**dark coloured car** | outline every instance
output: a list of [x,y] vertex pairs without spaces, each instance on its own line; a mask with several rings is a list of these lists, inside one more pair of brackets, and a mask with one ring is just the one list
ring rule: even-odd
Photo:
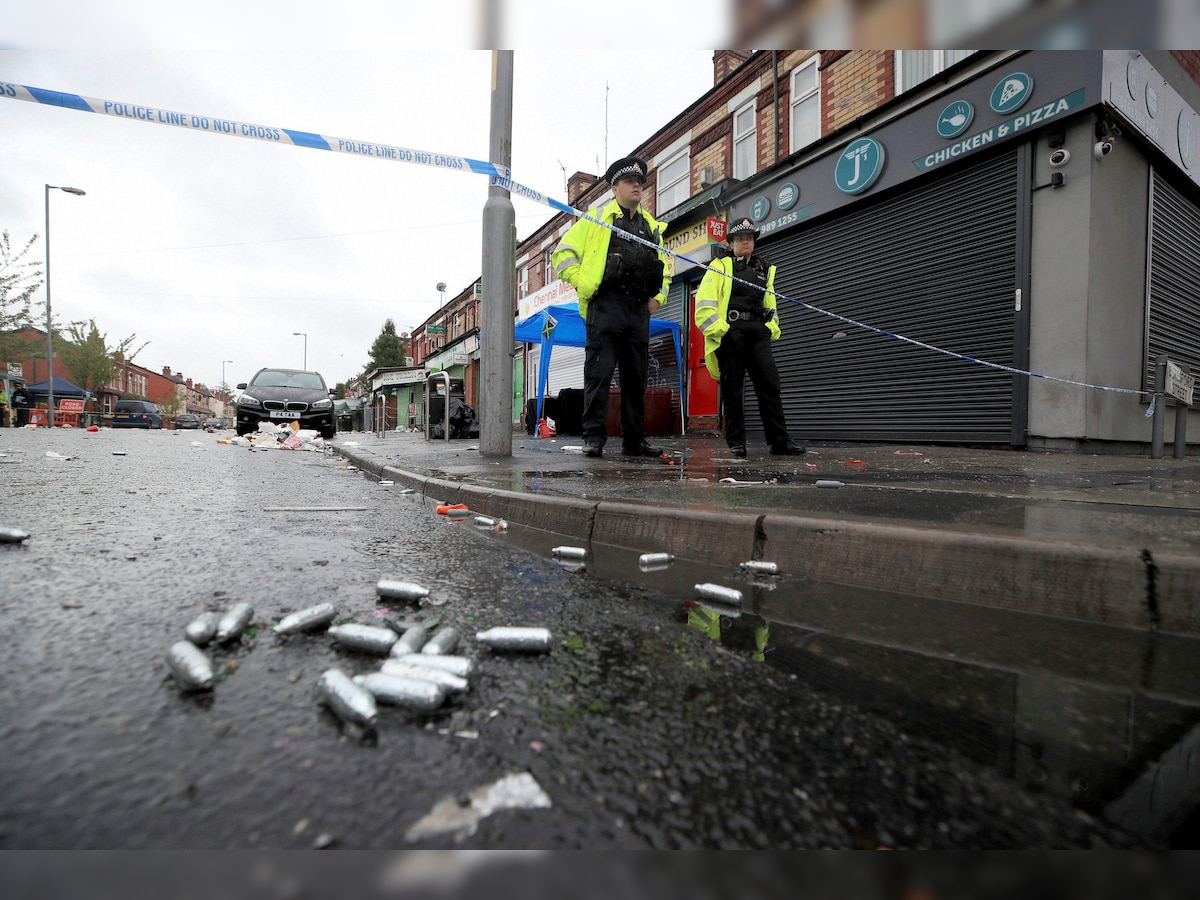
[[160,429],[163,425],[163,418],[161,412],[156,405],[148,401],[138,400],[119,400],[114,409],[112,424],[112,428],[127,428]]
[[212,418],[205,419],[202,425],[203,428],[210,431],[220,430],[226,427],[222,419],[220,418],[210,417]]
[[263,368],[258,371],[249,382],[236,385],[241,392],[236,402],[236,429],[239,436],[258,430],[260,423],[267,422],[277,425],[296,421],[302,429],[316,430],[326,439],[332,438],[336,431],[332,393],[321,375],[314,371],[277,368]]
[[202,426],[200,417],[196,415],[184,413],[177,416],[175,420],[175,429],[200,429]]

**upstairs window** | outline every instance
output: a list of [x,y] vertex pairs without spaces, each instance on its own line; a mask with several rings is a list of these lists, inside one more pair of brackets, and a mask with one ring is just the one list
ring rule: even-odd
[[751,101],[733,114],[733,154],[734,158],[733,173],[735,179],[746,179],[757,172],[757,151],[755,109],[755,102]]
[[896,54],[895,72],[896,78],[896,95],[900,94],[929,79],[975,52],[974,50],[898,50]]
[[525,298],[529,292],[529,277],[528,266],[521,266],[518,271],[518,298]]
[[660,214],[685,202],[690,196],[690,149],[685,149],[659,166],[657,172],[656,214]]
[[791,72],[790,99],[790,152],[794,152],[818,139],[821,135],[820,96],[819,85],[818,58],[814,57]]

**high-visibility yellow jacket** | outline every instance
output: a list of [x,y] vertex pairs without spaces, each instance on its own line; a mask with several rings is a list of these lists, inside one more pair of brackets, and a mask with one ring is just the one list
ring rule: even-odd
[[[734,260],[732,256],[716,259],[710,265],[710,271],[706,272],[697,291],[694,319],[697,327],[705,337],[705,365],[714,379],[720,377],[716,351],[730,326],[727,318],[728,308],[733,283],[731,277]],[[765,309],[776,310],[776,296],[773,290],[776,269],[775,265],[769,265],[763,303]],[[772,340],[778,340],[781,333],[777,314],[765,323]]]
[[[588,219],[580,218],[565,234],[552,254],[552,263],[558,276],[575,287],[578,295],[580,316],[586,320],[588,302],[598,290],[603,278],[612,231]],[[672,275],[670,259],[661,249],[666,224],[658,222],[640,207],[638,211],[646,221],[659,248],[659,257],[664,265],[662,289],[654,298],[660,306],[666,303],[667,293]],[[614,199],[601,210],[590,209],[588,215],[611,224],[621,212],[620,205]]]

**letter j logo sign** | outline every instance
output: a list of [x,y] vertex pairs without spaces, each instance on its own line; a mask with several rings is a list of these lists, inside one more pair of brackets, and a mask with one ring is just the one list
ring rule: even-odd
[[882,145],[870,138],[860,138],[849,144],[839,155],[834,174],[835,187],[840,191],[849,194],[857,194],[866,190],[876,181],[883,171],[885,159],[885,152]]

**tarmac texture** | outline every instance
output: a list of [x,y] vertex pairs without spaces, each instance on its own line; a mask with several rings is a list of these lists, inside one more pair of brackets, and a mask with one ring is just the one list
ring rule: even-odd
[[732,459],[722,437],[696,434],[651,440],[664,451],[661,458],[625,458],[619,440],[610,440],[601,459],[585,458],[578,437],[541,438],[514,433],[511,455],[483,455],[478,440],[427,440],[423,432],[340,433],[333,444],[361,469],[445,503],[464,503],[476,514],[502,518],[585,544],[672,554],[682,560],[732,566],[748,560],[775,561],[781,574],[826,583],[1163,633],[1200,635],[1200,457],[1170,458],[1002,448],[879,444],[810,444],[804,456],[776,457],[751,442],[748,459]]

